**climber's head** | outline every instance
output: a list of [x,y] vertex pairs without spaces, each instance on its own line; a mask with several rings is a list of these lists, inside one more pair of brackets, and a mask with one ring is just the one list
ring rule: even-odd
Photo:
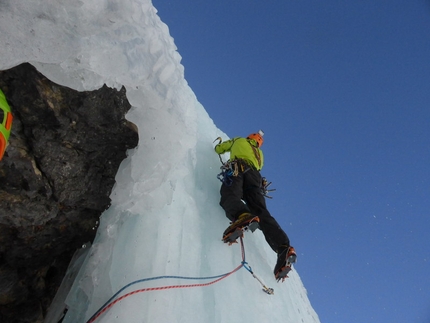
[[263,146],[262,145],[264,140],[263,139],[264,132],[261,130],[259,130],[258,133],[254,133],[250,134],[247,138],[250,139],[252,139],[256,141],[259,147]]

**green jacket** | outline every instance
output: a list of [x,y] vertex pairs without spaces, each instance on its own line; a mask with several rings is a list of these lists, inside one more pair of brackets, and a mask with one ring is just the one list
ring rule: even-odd
[[0,108],[2,111],[1,116],[4,118],[1,118],[0,123],[0,131],[3,136],[4,136],[6,140],[8,140],[10,135],[10,130],[12,119],[10,106],[8,104],[5,97],[4,93],[0,90]]
[[2,160],[3,156],[4,153],[8,144],[8,140],[10,136],[10,133],[12,125],[13,116],[12,116],[10,107],[7,102],[4,94],[0,89],[0,160]]
[[230,160],[242,159],[255,168],[255,169],[260,170],[262,169],[264,163],[264,159],[263,152],[259,149],[256,141],[252,139],[248,139],[240,137],[237,137],[230,140],[221,143],[215,146],[215,153],[222,154],[226,152],[230,152]]

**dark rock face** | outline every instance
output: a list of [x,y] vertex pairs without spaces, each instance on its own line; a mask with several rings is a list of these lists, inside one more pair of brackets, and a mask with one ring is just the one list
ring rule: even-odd
[[99,216],[110,204],[109,196],[115,181],[115,175],[120,163],[126,156],[126,150],[135,147],[138,141],[137,128],[123,117],[130,108],[124,88],[119,91],[105,87],[91,92],[79,92],[54,84],[28,64],[23,64],[12,69],[0,72],[0,85],[11,107],[14,118],[9,146],[0,165],[0,322],[42,322],[48,307],[62,279],[74,251],[84,243],[93,240]]

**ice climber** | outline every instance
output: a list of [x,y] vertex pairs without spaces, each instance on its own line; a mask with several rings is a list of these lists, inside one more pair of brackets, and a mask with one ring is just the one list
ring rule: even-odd
[[278,255],[277,262],[274,269],[274,273],[275,277],[278,281],[287,277],[287,273],[291,270],[291,264],[295,262],[296,254],[293,247],[290,246],[289,238],[269,212],[266,207],[265,194],[267,186],[265,180],[260,174],[264,161],[263,153],[261,149],[264,134],[261,130],[257,133],[250,134],[247,138],[239,137],[223,142],[219,139],[220,143],[215,146],[215,152],[220,155],[230,151],[230,158],[228,162],[223,164],[223,172],[222,185],[220,191],[221,196],[220,203],[226,214],[226,216],[233,222],[225,231],[223,237],[223,241],[227,243],[233,243],[237,238],[243,234],[242,229],[248,226],[254,225],[254,231],[258,222],[258,227],[263,233],[267,242],[270,246]]

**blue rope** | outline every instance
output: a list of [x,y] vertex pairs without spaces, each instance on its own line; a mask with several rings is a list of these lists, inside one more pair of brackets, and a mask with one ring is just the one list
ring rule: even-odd
[[101,306],[87,322],[91,321],[97,314],[109,304],[123,291],[129,287],[136,284],[143,282],[156,280],[163,279],[180,279],[195,280],[199,280],[214,279],[229,275],[231,273],[229,272],[224,274],[215,276],[203,277],[196,277],[174,276],[159,276],[141,279],[132,282],[126,285],[119,290],[107,301]]
[[[143,282],[156,280],[163,279],[179,279],[196,280],[200,280],[215,279],[230,275],[232,272],[227,273],[215,276],[199,277],[174,276],[159,276],[141,279],[132,282],[126,285],[119,290],[107,301],[91,316],[89,320],[86,321],[87,323],[92,321],[94,317],[95,317],[123,291],[129,287],[136,284]],[[245,253],[244,246],[242,238],[240,238],[241,247],[242,251],[242,267],[245,267],[248,271],[251,270],[247,268],[245,260]]]
[[243,267],[247,270],[252,274],[253,274],[253,272],[251,266],[249,266],[249,264],[247,262],[243,261],[242,262]]

